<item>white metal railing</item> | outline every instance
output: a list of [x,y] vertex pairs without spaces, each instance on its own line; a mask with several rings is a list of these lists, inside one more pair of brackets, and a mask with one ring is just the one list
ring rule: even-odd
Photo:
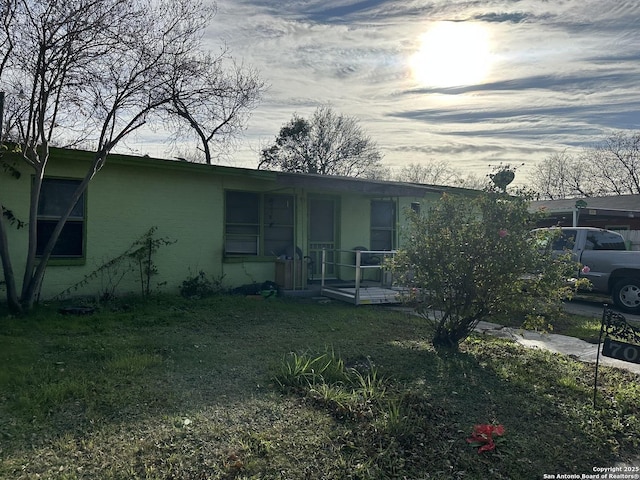
[[[330,242],[311,242],[309,245],[308,255],[310,260],[310,266],[309,264],[311,280],[315,280],[320,272],[322,261],[322,253],[325,249],[329,252],[333,251],[336,244],[332,241]],[[327,276],[331,276],[335,273],[329,269],[329,270],[325,272]],[[328,262],[331,263],[331,258],[328,258]],[[328,256],[331,257],[330,253]]]
[[[398,252],[395,250],[388,251],[360,250],[345,250],[333,249],[332,261],[327,259],[327,250],[323,248],[322,253],[321,282],[321,289],[325,289],[325,283],[327,266],[332,266],[332,271],[337,272],[336,267],[341,267],[355,270],[354,274],[355,286],[355,301],[357,306],[360,301],[360,289],[363,278],[363,272],[368,269],[376,269],[382,271],[380,281],[381,287],[384,282],[385,258],[392,257]],[[335,260],[340,258],[345,253],[355,256],[355,263],[343,263]],[[370,264],[362,261],[364,255],[368,256],[380,256],[380,261],[376,263]]]

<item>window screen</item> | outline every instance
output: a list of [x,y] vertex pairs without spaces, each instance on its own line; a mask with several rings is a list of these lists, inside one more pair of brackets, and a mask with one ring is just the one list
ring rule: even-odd
[[279,256],[283,255],[292,256],[294,252],[294,197],[290,195],[268,194],[262,194],[253,192],[227,191],[225,199],[226,222],[225,227],[225,254],[232,255],[252,255]]
[[[37,236],[36,255],[41,256],[51,236],[56,225],[68,207],[77,188],[81,184],[80,180],[45,178],[43,181],[38,204],[37,227]],[[52,252],[51,258],[76,258],[84,256],[85,201],[86,191],[80,198],[73,208],[71,214],[65,223]]]
[[388,201],[376,200],[371,202],[371,250],[377,251],[380,250],[392,250],[394,246],[396,217],[395,201]]

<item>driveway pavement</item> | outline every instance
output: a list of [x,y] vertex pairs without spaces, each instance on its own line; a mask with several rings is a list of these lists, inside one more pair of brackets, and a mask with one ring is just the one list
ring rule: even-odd
[[[488,322],[480,322],[476,328],[477,332],[513,340],[522,345],[533,348],[542,348],[557,353],[569,355],[581,361],[595,363],[597,359],[599,346],[574,337],[564,335],[548,333],[540,333],[532,331],[508,327]],[[565,303],[565,309],[570,313],[597,318],[601,318],[604,304],[603,298],[580,297],[582,298]],[[627,370],[640,375],[640,365],[611,358],[600,355],[600,364],[607,365]],[[640,327],[640,316],[623,313],[626,319],[631,321]],[[405,307],[386,307],[391,309],[411,312]]]
[[[601,297],[594,297],[582,296],[577,299],[569,302],[565,302],[565,310],[570,313],[586,316],[592,316],[598,318],[602,317],[603,307],[606,303],[613,311],[618,311],[616,307],[605,301],[605,299]],[[621,312],[627,320],[630,320],[640,322],[640,315],[634,315]]]
[[[542,333],[507,327],[487,322],[480,322],[476,329],[478,332],[511,339],[527,347],[542,348],[553,352],[566,354],[582,361],[596,363],[599,345],[592,344],[576,338],[558,334]],[[601,318],[603,310],[603,302],[581,299],[565,303],[565,309],[570,313]],[[635,373],[640,374],[640,364],[636,364],[622,361],[600,355],[600,363],[606,365],[628,370]],[[623,314],[627,320],[640,322],[640,315]]]

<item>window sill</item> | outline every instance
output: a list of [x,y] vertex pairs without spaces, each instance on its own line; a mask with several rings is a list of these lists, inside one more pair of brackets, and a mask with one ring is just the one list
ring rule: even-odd
[[223,259],[223,263],[244,263],[248,262],[255,263],[264,263],[275,262],[276,257],[272,256],[262,256],[240,255],[225,255]]
[[[86,265],[86,258],[50,258],[48,262],[47,261],[47,266],[82,266]],[[36,260],[40,263],[40,258]]]

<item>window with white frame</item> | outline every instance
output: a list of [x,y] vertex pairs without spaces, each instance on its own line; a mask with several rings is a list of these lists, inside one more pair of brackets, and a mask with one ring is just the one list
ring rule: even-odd
[[290,195],[272,194],[262,194],[253,192],[237,191],[227,191],[225,197],[225,255],[264,256],[270,256],[293,255],[294,225],[294,197]]
[[[81,180],[52,178],[45,178],[43,181],[38,204],[37,219],[37,239],[36,254],[41,256],[50,238],[57,223],[68,207],[72,197],[80,183]],[[71,214],[65,223],[61,233],[52,251],[51,258],[84,258],[85,216],[86,191],[80,198],[72,210]]]

